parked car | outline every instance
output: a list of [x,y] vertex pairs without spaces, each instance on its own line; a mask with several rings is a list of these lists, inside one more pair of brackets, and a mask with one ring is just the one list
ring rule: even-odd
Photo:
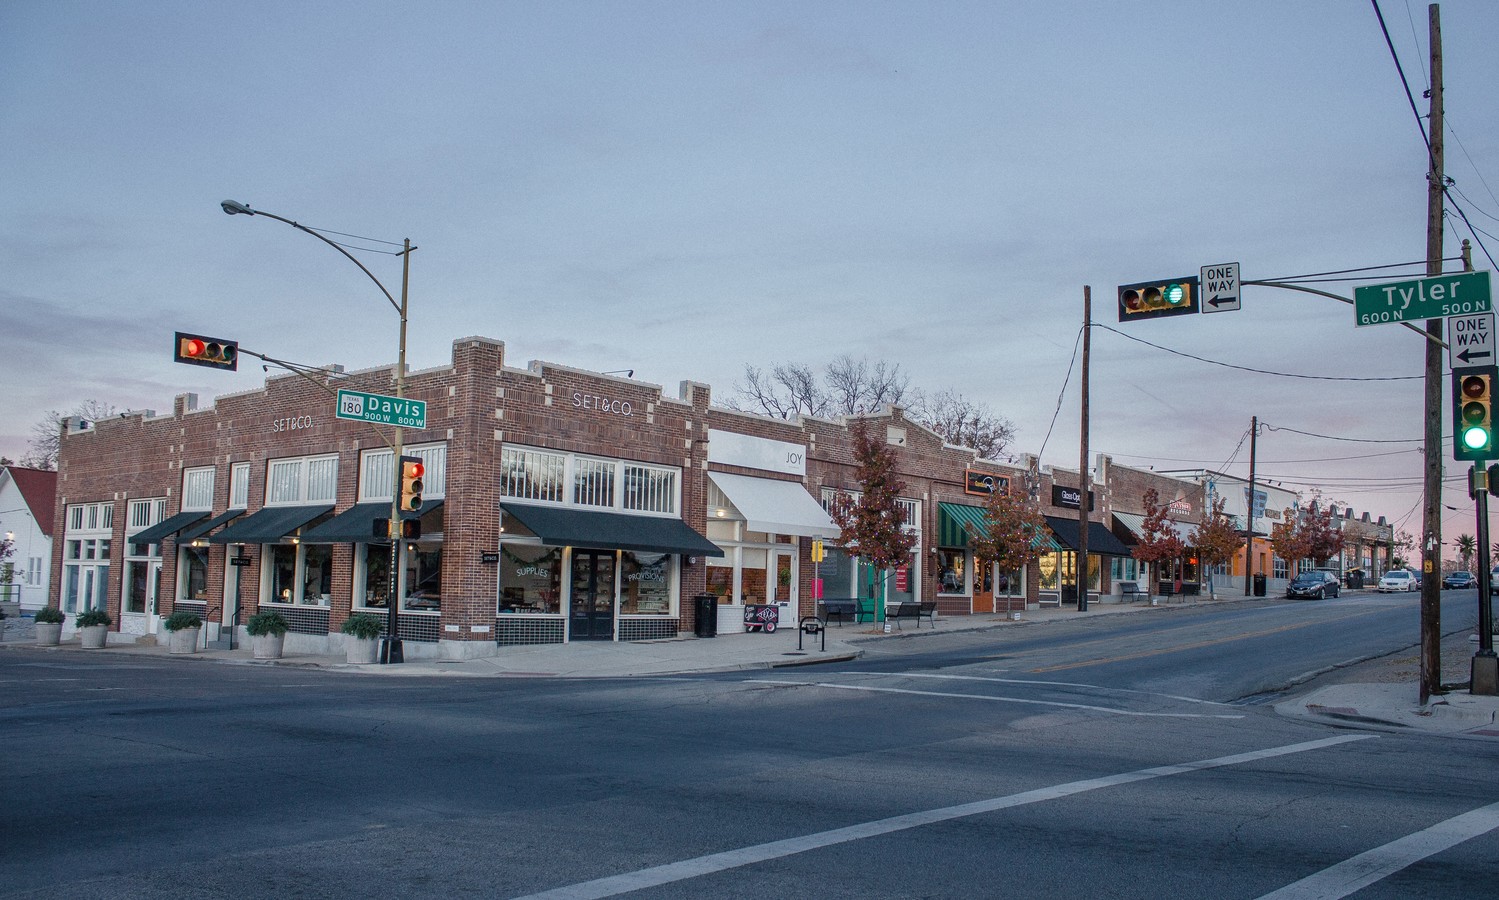
[[1388,572],[1381,578],[1377,588],[1378,592],[1416,591],[1419,587],[1414,573],[1408,570],[1400,569]]
[[1339,581],[1336,575],[1331,572],[1323,570],[1312,570],[1297,575],[1288,585],[1286,593],[1287,598],[1301,598],[1320,599],[1339,596]]
[[1477,581],[1472,574],[1466,571],[1454,571],[1446,575],[1443,579],[1443,587],[1451,589],[1467,589],[1476,587]]

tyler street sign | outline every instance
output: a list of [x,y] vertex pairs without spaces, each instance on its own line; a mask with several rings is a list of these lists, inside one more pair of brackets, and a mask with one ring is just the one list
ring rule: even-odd
[[350,390],[341,389],[337,391],[336,418],[346,419],[418,429],[425,428],[426,401],[399,398]]
[[1360,326],[1491,312],[1490,274],[1487,270],[1453,274],[1356,288],[1354,292],[1355,324]]

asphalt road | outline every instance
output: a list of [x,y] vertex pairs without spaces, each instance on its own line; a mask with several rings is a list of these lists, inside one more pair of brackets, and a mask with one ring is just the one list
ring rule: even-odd
[[1410,644],[1415,599],[1397,596],[1290,604],[1265,602],[888,642],[900,649],[850,664],[729,675],[625,680],[368,678],[340,673],[8,648],[0,656],[0,751],[18,773],[6,781],[0,809],[0,897],[793,897],[1314,897],[1459,897],[1490,893],[1499,838],[1499,743],[1352,731],[1278,717],[1257,697],[1364,652]]

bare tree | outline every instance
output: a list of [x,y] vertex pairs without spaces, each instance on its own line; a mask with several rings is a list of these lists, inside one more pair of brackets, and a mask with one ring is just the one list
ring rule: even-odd
[[783,419],[796,415],[807,415],[823,417],[828,415],[828,401],[816,375],[808,365],[787,363],[774,366],[769,373],[746,364],[744,382],[735,386],[738,395],[727,399],[727,405],[734,410],[757,412]]
[[49,411],[32,426],[32,436],[28,441],[28,448],[18,464],[24,467],[51,471],[56,468],[60,444],[61,421],[69,416],[77,416],[91,422],[118,414],[118,410],[111,404],[95,400],[89,400],[82,403],[71,413],[65,414],[55,410]]
[[882,360],[872,364],[866,359],[855,360],[845,353],[833,360],[824,370],[824,381],[833,413],[860,414],[875,412],[888,405],[906,407],[912,395],[908,377],[898,364],[891,365]]
[[1011,421],[992,412],[986,404],[971,400],[952,390],[946,390],[930,397],[921,397],[918,406],[911,410],[912,417],[941,436],[949,443],[974,449],[983,459],[998,459],[1015,436],[1015,428]]

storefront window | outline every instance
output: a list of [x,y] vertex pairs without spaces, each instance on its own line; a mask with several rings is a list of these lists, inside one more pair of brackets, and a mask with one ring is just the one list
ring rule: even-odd
[[917,579],[917,569],[913,553],[905,563],[885,573],[886,579],[886,603],[891,604],[916,601]]
[[270,572],[270,597],[273,602],[289,604],[296,602],[296,562],[298,547],[294,545],[284,545],[278,544],[272,546],[267,558]]
[[360,544],[359,549],[361,561],[358,570],[363,578],[362,589],[356,586],[356,596],[363,602],[356,604],[367,608],[386,609],[388,604],[390,569],[390,552],[388,547],[376,545]]
[[624,551],[622,555],[622,587],[623,593],[620,610],[621,614],[667,615],[671,614],[671,570],[672,558],[671,554]]
[[441,544],[437,543],[407,544],[407,553],[404,589],[406,593],[403,608],[409,611],[441,611]]
[[127,613],[144,614],[146,611],[148,581],[150,564],[137,561],[126,563],[126,592],[123,605],[123,611]]
[[1045,591],[1057,591],[1059,587],[1059,572],[1062,554],[1058,552],[1043,553],[1039,558],[1038,563],[1040,590]]
[[182,580],[179,596],[181,599],[196,600],[206,600],[208,596],[207,585],[208,548],[187,546],[180,548],[179,559],[179,576]]
[[501,545],[500,598],[499,613],[560,613],[562,549],[532,545],[507,543]]
[[742,603],[746,605],[763,605],[768,601],[767,584],[767,549],[745,547],[740,550],[742,555],[739,594]]
[[1011,572],[1002,572],[997,574],[993,586],[995,596],[1024,596],[1026,592],[1025,570],[1023,569]]
[[946,594],[959,594],[966,593],[966,583],[965,566],[968,554],[964,550],[941,549],[938,553],[938,592]]
[[332,559],[332,549],[330,545],[303,545],[304,553],[302,591],[300,602],[304,605],[328,605],[331,597]]
[[823,580],[823,596],[827,598],[840,599],[854,598],[858,595],[853,582],[854,561],[843,549],[835,547],[826,547],[824,561],[817,566],[817,576]]
[[722,558],[708,558],[707,573],[707,592],[715,595],[719,604],[730,604],[734,602],[733,585],[734,567],[731,553]]

